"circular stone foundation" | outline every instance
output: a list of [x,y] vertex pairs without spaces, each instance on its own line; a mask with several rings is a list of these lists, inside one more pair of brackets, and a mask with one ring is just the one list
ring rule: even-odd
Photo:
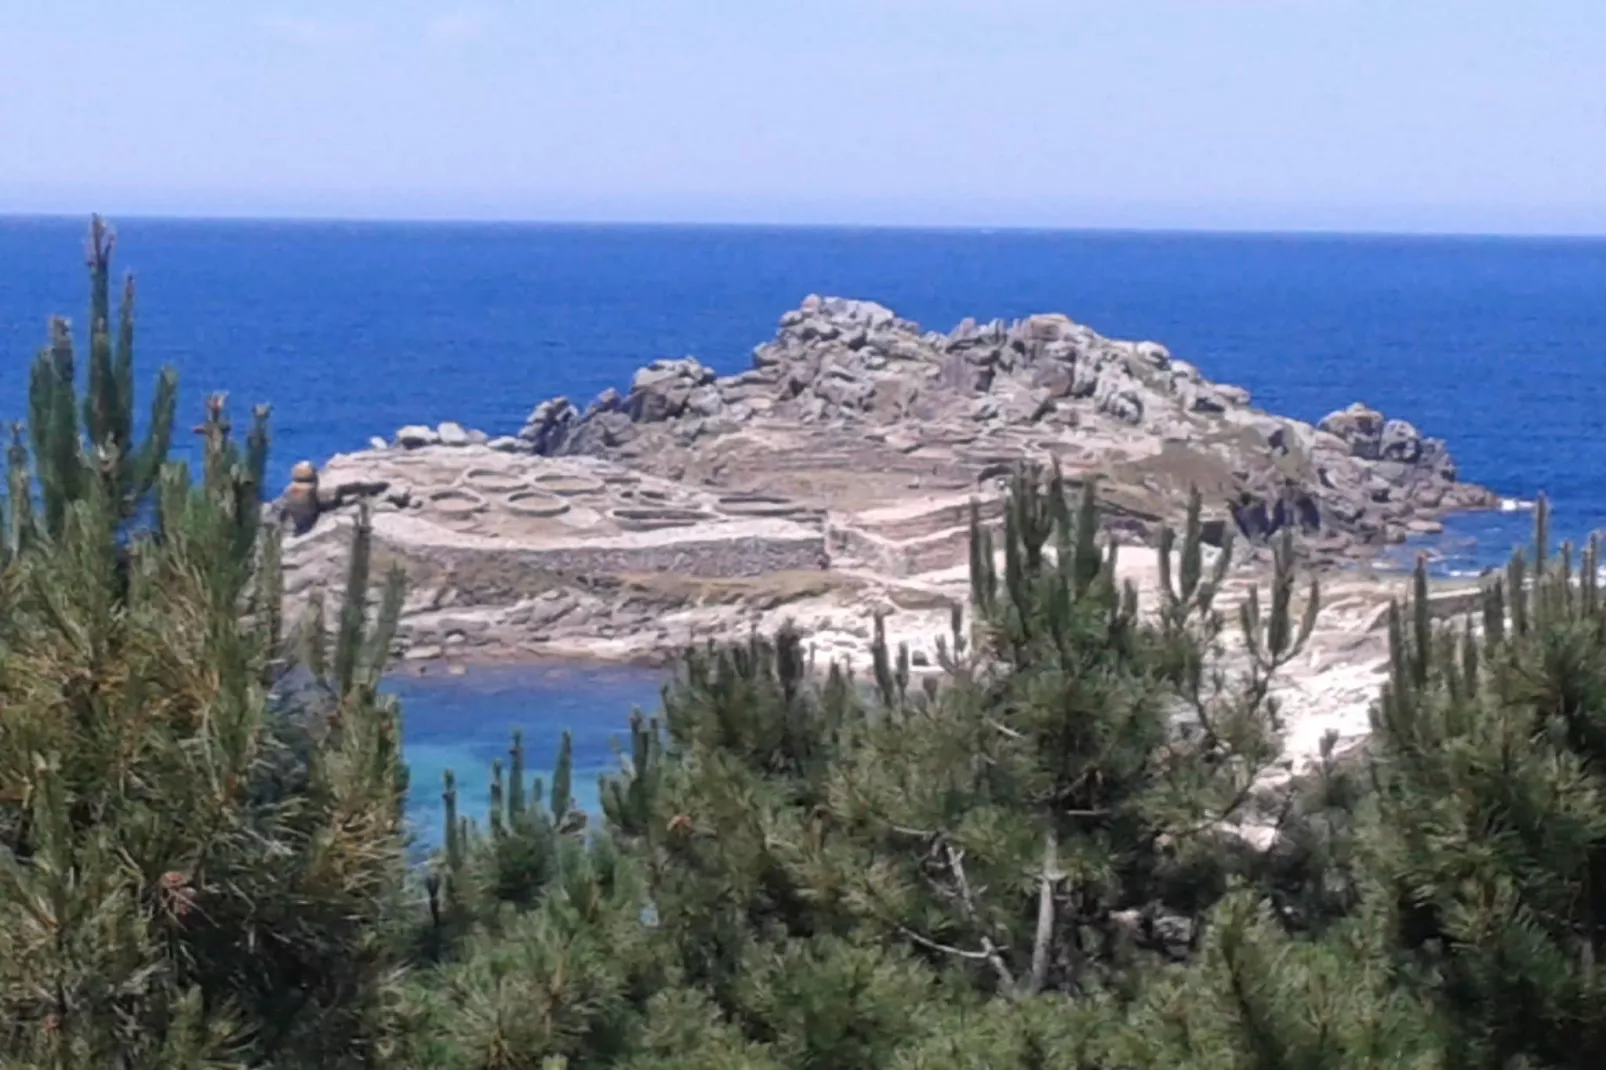
[[785,498],[763,495],[734,495],[719,498],[717,504],[719,511],[725,515],[744,517],[773,517],[782,518],[814,516],[819,510]]
[[696,521],[672,519],[658,519],[648,520],[644,519],[630,520],[616,518],[615,522],[619,530],[625,532],[643,532],[692,527],[696,526]]
[[544,491],[524,490],[507,495],[503,501],[509,511],[524,517],[539,518],[551,518],[560,516],[569,511],[570,505],[553,494]]
[[721,505],[783,505],[792,504],[791,499],[770,495],[753,493],[751,494],[736,494],[720,497],[718,500]]
[[487,506],[486,499],[476,492],[462,487],[451,487],[424,492],[424,498],[430,509],[446,517],[467,517],[484,511]]
[[495,494],[504,494],[518,491],[528,486],[528,481],[519,474],[502,470],[486,468],[471,468],[464,473],[460,481],[461,485],[482,493]]
[[595,509],[580,505],[571,508],[560,516],[559,521],[564,526],[578,530],[594,530],[605,521],[603,515]]
[[693,526],[700,523],[716,519],[714,515],[700,510],[669,507],[651,508],[617,508],[611,511],[611,517],[623,531],[642,531]]
[[533,476],[526,485],[534,485],[538,491],[565,497],[570,497],[599,494],[604,491],[604,484],[597,480],[569,473],[556,472]]
[[427,458],[422,458],[407,454],[398,454],[385,457],[384,466],[387,475],[399,472],[406,474],[411,478],[415,478],[412,473],[420,471],[434,471],[436,466],[434,462]]
[[715,519],[715,515],[702,510],[667,506],[663,507],[617,508],[611,512],[615,519],[638,521],[676,521],[692,523]]

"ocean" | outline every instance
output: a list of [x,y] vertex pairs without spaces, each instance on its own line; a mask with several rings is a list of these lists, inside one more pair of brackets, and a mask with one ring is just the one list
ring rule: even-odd
[[[1259,407],[1313,421],[1358,399],[1448,441],[1464,475],[1519,503],[1549,495],[1559,536],[1581,540],[1606,523],[1606,385],[1606,240],[932,230],[175,221],[119,219],[117,265],[138,275],[141,385],[165,362],[180,371],[182,428],[198,420],[206,393],[227,390],[240,427],[254,402],[273,403],[273,486],[302,458],[320,461],[406,424],[452,420],[493,433],[515,433],[537,401],[561,393],[582,404],[607,386],[626,387],[635,368],[654,357],[695,355],[724,373],[741,370],[782,314],[811,292],[874,299],[931,328],[946,330],[968,315],[981,320],[1059,310],[1111,337],[1158,340],[1212,378],[1250,388]],[[615,763],[605,740],[623,733],[631,704],[655,708],[661,676],[639,670],[543,668],[399,681],[420,833],[438,827],[439,771],[452,766],[466,781],[464,810],[479,810],[488,762],[522,724],[534,768],[566,727],[576,731],[578,788]],[[0,417],[25,416],[28,361],[44,340],[48,314],[82,317],[87,300],[81,251],[86,219],[0,219],[0,406]],[[1527,537],[1531,517],[1516,510],[1457,517],[1433,543],[1441,571],[1463,572],[1500,562]]]
[[549,799],[550,771],[564,731],[571,732],[574,803],[590,814],[599,814],[598,777],[620,769],[620,753],[629,754],[629,717],[634,708],[649,716],[658,712],[665,673],[647,668],[585,665],[549,665],[543,666],[478,668],[461,677],[436,674],[420,677],[397,674],[387,688],[399,697],[403,714],[404,739],[410,778],[409,817],[421,844],[439,843],[444,832],[443,773],[450,768],[455,775],[460,811],[484,824],[490,798],[492,761],[500,759],[506,769],[513,729],[522,729],[527,768],[542,778]]

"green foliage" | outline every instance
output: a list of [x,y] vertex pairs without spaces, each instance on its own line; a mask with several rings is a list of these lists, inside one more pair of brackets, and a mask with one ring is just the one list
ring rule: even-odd
[[1124,1065],[1185,1066],[1199,1070],[1428,1070],[1445,1066],[1429,1012],[1406,991],[1392,985],[1389,946],[1369,919],[1357,918],[1317,941],[1291,937],[1266,904],[1251,895],[1235,895],[1219,907],[1197,963],[1189,971],[1157,980],[1134,1015],[1133,1027],[1117,1043]]
[[1482,640],[1470,628],[1437,630],[1428,618],[1422,581],[1412,604],[1394,617],[1395,660],[1376,721],[1374,770],[1381,814],[1378,876],[1393,906],[1393,932],[1414,974],[1431,979],[1427,989],[1446,1026],[1452,1062],[1465,1067],[1586,1067],[1606,1061],[1606,993],[1595,963],[1602,950],[1603,875],[1606,864],[1606,619],[1597,592],[1598,551],[1593,544],[1583,556],[1585,573],[1575,571],[1570,547],[1556,559],[1547,554],[1548,511],[1538,509],[1531,569],[1522,554],[1486,589]]
[[115,342],[108,328],[110,235],[97,220],[91,229],[91,344],[85,396],[79,401],[67,326],[54,323],[51,347],[35,366],[29,439],[16,435],[11,452],[6,550],[0,576],[0,1041],[0,1065],[47,1067],[367,1066],[389,1040],[387,998],[396,965],[390,935],[402,885],[397,732],[382,705],[348,698],[330,718],[315,705],[269,688],[289,670],[277,642],[280,587],[275,546],[258,523],[268,415],[260,409],[243,452],[232,443],[221,397],[207,404],[200,481],[182,464],[164,463],[174,404],[171,375],[160,379],[149,437],[136,449],[132,429],[132,286],[127,287]]
[[92,220],[86,258],[92,288],[88,324],[90,346],[84,398],[78,399],[76,357],[70,327],[64,319],[51,320],[49,343],[35,361],[30,382],[30,428],[33,462],[43,504],[42,522],[45,533],[54,538],[62,535],[69,505],[83,496],[87,483],[97,482],[122,519],[139,515],[160,475],[170,444],[176,407],[177,376],[168,368],[159,375],[143,443],[135,445],[133,371],[135,289],[131,276],[125,282],[114,330],[110,302],[110,266],[114,240],[111,230],[97,217]]
[[1220,627],[1209,605],[1215,589],[1194,576],[1202,555],[1199,525],[1192,524],[1183,546],[1184,578],[1154,624],[1140,615],[1135,591],[1116,584],[1114,544],[1100,545],[1092,487],[1085,487],[1074,515],[1057,473],[1042,487],[1025,474],[1017,479],[1005,523],[1002,577],[992,566],[988,535],[978,527],[974,541],[984,546],[973,580],[978,642],[952,666],[946,687],[874,717],[863,735],[863,754],[841,764],[830,793],[844,820],[878,835],[873,864],[861,866],[851,895],[904,939],[933,956],[962,962],[990,990],[1025,996],[1047,991],[1078,994],[1116,974],[1127,912],[1167,912],[1197,918],[1215,893],[1198,885],[1197,862],[1219,850],[1217,829],[1244,805],[1253,779],[1275,755],[1275,726],[1258,689],[1221,687],[1206,699],[1187,670]]

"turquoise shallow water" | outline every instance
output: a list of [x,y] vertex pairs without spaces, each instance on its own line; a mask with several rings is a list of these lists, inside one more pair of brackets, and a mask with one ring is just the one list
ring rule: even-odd
[[449,768],[457,777],[460,811],[484,824],[488,810],[492,760],[506,757],[513,729],[524,731],[526,762],[531,776],[550,780],[550,768],[564,730],[572,731],[574,744],[574,791],[578,804],[590,812],[597,810],[597,777],[619,768],[616,747],[627,744],[629,712],[637,705],[649,714],[658,712],[664,671],[629,667],[555,664],[541,666],[476,668],[460,678],[440,673],[421,677],[397,674],[387,681],[386,690],[397,695],[402,703],[405,754],[413,781],[408,815],[421,844],[438,843],[443,826],[442,775]]

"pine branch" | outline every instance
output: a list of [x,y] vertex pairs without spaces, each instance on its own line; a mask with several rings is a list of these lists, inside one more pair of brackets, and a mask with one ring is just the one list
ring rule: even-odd
[[1031,996],[1041,992],[1046,985],[1055,929],[1055,889],[1064,876],[1059,867],[1057,834],[1051,827],[1045,834],[1044,854],[1039,878],[1038,912],[1031,963],[1030,980],[1024,994]]
[[332,666],[333,684],[337,694],[344,696],[351,692],[356,681],[367,618],[369,576],[371,560],[371,522],[368,508],[365,502],[360,508],[354,529],[342,606],[336,636]]
[[[947,865],[955,880],[960,901],[967,919],[974,925],[981,928],[981,921],[964,865],[964,851],[955,849],[951,844],[944,842],[942,846]],[[997,975],[1005,991],[1015,991],[1016,982],[1004,959],[1001,951],[986,934],[982,933],[980,937],[983,956]]]
[[[995,950],[989,947],[979,950],[968,950],[941,943],[923,935],[903,925],[899,925],[896,930],[906,938],[927,949],[969,960],[988,962],[998,968],[994,960],[996,956]],[[1003,968],[999,975],[1006,988],[1013,986],[1013,980],[1007,972],[1007,968]]]

